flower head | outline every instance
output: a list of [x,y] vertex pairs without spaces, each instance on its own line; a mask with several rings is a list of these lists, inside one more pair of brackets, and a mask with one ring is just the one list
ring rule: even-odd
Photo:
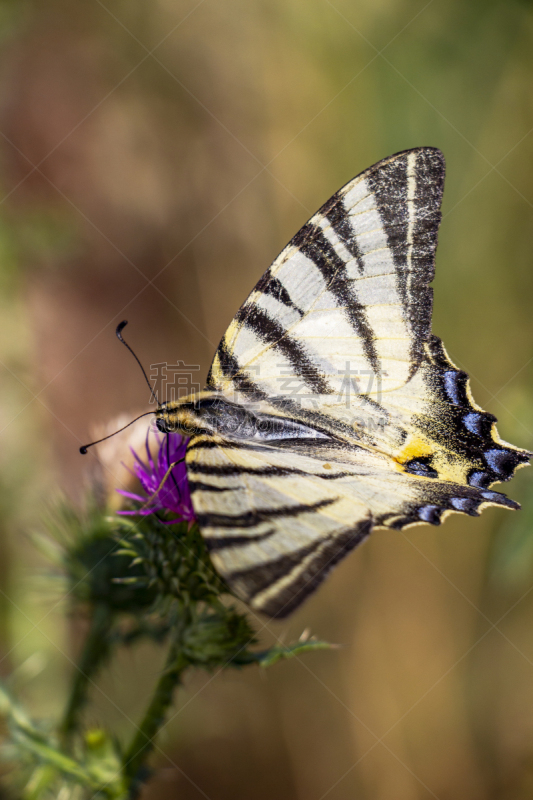
[[[117,513],[124,515],[131,515],[135,514],[148,515],[157,511],[169,511],[177,516],[177,519],[169,520],[169,524],[183,520],[191,523],[195,518],[190,496],[184,459],[188,440],[177,433],[161,434],[153,432],[149,427],[146,437],[145,447],[146,453],[146,462],[131,448],[134,459],[134,468],[133,473],[138,479],[146,495],[120,490],[116,490],[123,496],[142,504],[143,508],[135,510],[122,510]],[[152,431],[158,452],[154,459],[150,446],[150,435]]]

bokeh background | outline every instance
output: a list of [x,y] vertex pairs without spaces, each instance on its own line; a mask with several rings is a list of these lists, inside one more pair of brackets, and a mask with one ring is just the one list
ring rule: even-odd
[[[272,259],[319,205],[362,169],[393,152],[423,144],[442,148],[448,167],[435,286],[434,332],[443,338],[453,360],[470,374],[475,400],[498,417],[502,438],[533,449],[533,268],[533,8],[530,2],[438,0],[231,0],[3,0],[0,4],[0,626],[2,675],[16,671],[24,698],[37,717],[59,713],[79,638],[66,615],[69,603],[45,599],[39,577],[45,562],[30,542],[50,499],[62,492],[79,503],[91,464],[77,452],[99,424],[146,409],[148,396],[141,374],[112,333],[119,320],[129,318],[129,340],[146,366],[159,362],[199,364],[204,379],[216,345],[237,308]],[[508,490],[525,507],[519,515],[491,508],[479,520],[455,515],[442,528],[416,527],[405,532],[380,532],[341,565],[317,595],[286,623],[256,623],[264,642],[293,639],[306,629],[343,647],[281,664],[269,670],[191,675],[181,690],[153,761],[158,771],[142,798],[390,800],[529,798],[533,790],[533,475],[523,469]],[[161,653],[147,646],[126,652],[107,667],[94,694],[88,721],[112,726],[122,738],[131,734],[161,665]]]

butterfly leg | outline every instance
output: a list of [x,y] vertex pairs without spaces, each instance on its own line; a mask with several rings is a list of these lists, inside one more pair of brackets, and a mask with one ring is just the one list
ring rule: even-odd
[[[179,464],[185,462],[185,457],[184,457],[174,462],[170,463],[165,473],[156,490],[142,507],[140,510],[143,511],[149,508],[152,503],[156,500],[168,479],[172,477],[172,479],[181,499],[181,492],[173,474],[173,469]],[[168,455],[168,449],[167,451],[167,457]]]

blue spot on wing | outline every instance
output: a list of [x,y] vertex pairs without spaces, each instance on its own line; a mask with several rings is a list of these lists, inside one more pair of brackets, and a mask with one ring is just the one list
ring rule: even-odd
[[519,509],[520,505],[516,502],[512,500],[505,495],[501,493],[493,491],[486,491],[482,493],[482,496],[485,500],[514,509]]
[[420,519],[431,524],[437,525],[440,524],[440,514],[443,509],[436,505],[427,505],[419,508],[418,514]]
[[471,404],[468,392],[468,376],[464,371],[453,368],[440,373],[442,384],[442,388],[449,402],[453,405],[469,410],[473,410]]
[[483,436],[482,424],[483,418],[478,412],[470,412],[463,418],[463,422],[466,428],[472,433],[478,436]]
[[478,511],[479,502],[477,499],[466,497],[451,497],[450,502],[451,506],[456,510],[473,516],[477,516],[479,512]]

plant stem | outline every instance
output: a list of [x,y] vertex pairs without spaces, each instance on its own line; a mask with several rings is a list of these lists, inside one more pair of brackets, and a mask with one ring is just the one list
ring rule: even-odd
[[124,774],[133,790],[132,795],[135,796],[136,785],[137,781],[142,781],[141,770],[148,755],[154,744],[154,740],[165,719],[168,708],[171,704],[174,690],[179,683],[183,672],[189,665],[189,661],[181,652],[181,638],[184,627],[184,619],[178,624],[173,632],[165,665],[143,719],[126,752],[123,759]]
[[112,623],[112,614],[107,606],[100,604],[94,607],[92,615],[90,628],[83,647],[73,680],[70,694],[59,730],[60,739],[65,747],[77,726],[79,714],[86,701],[91,678],[109,653],[110,645],[110,639],[109,635]]

